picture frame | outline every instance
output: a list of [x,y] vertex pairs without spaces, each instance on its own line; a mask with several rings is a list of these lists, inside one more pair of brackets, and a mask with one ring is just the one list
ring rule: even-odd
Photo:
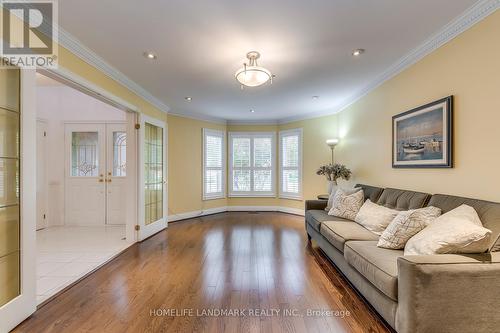
[[399,114],[392,117],[392,168],[453,168],[453,96],[449,96],[416,108]]

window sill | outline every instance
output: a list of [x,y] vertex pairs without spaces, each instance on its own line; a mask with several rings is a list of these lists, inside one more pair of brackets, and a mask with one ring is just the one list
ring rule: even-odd
[[276,198],[276,195],[274,194],[261,194],[251,193],[245,194],[233,193],[228,195],[228,197],[237,198]]
[[284,194],[280,194],[279,198],[281,199],[292,200],[299,201],[303,201],[303,197],[301,196],[288,195]]
[[227,197],[224,195],[219,195],[217,196],[204,196],[202,200],[204,201],[217,200],[221,199],[225,199]]

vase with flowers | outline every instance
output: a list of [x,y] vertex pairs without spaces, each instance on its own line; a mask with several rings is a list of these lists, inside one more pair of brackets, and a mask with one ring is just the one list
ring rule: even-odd
[[320,168],[316,172],[317,175],[321,175],[325,176],[328,182],[327,189],[329,194],[330,194],[334,186],[337,186],[337,180],[340,179],[349,180],[352,174],[351,170],[346,167],[347,166],[340,164],[337,163],[333,164],[329,164],[318,167]]

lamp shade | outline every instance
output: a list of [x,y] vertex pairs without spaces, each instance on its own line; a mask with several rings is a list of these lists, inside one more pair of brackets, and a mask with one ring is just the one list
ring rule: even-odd
[[334,139],[330,139],[326,140],[326,144],[330,147],[334,147],[339,143],[339,139],[337,138],[332,138]]
[[252,87],[260,86],[268,81],[271,77],[271,73],[266,69],[262,67],[258,66],[246,66],[241,68],[236,72],[235,77],[239,83],[245,86]]

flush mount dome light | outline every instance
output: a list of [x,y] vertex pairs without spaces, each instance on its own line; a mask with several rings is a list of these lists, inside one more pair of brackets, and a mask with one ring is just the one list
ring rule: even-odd
[[270,71],[262,67],[258,66],[257,61],[260,57],[259,53],[255,51],[247,52],[248,64],[244,62],[244,66],[238,70],[235,74],[235,78],[242,86],[253,87],[259,86],[265,83],[270,80],[272,81],[273,76]]

